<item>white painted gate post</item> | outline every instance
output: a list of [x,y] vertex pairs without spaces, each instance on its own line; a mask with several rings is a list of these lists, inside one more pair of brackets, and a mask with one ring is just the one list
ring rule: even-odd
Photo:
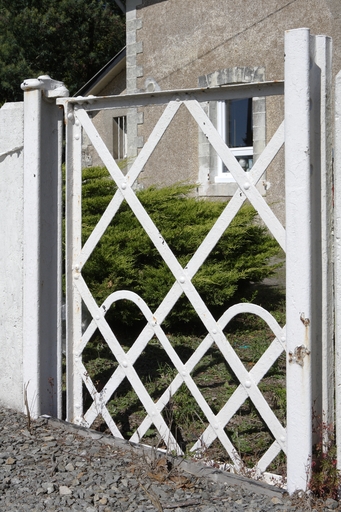
[[55,98],[69,95],[63,83],[52,80],[47,75],[37,78],[24,81],[21,87],[24,91],[24,288],[23,321],[23,379],[26,405],[32,417],[38,417],[41,413],[61,417],[61,320],[60,315],[61,299],[61,164],[63,111],[56,105]]
[[[313,438],[313,407],[316,414],[322,416],[324,407],[330,408],[328,393],[323,394],[321,389],[329,383],[323,383],[322,352],[322,341],[323,323],[327,322],[329,313],[322,310],[322,297],[325,292],[326,282],[322,277],[322,268],[326,267],[324,232],[322,225],[327,214],[322,207],[326,198],[320,193],[325,189],[327,141],[321,135],[321,119],[325,119],[326,104],[321,99],[321,82],[323,95],[327,84],[320,78],[330,71],[329,49],[330,39],[310,36],[309,29],[297,29],[286,32],[285,40],[285,166],[286,188],[287,272],[286,284],[287,304],[287,470],[288,490],[290,494],[299,489],[306,489],[309,480]],[[321,170],[325,173],[321,179]]]
[[[312,440],[311,417],[311,372],[309,355],[311,348],[310,330],[311,308],[311,270],[310,205],[310,160],[309,155],[310,143],[309,102],[309,44],[310,34],[308,29],[287,31],[285,38],[285,158],[286,204],[287,253],[286,270],[287,316],[287,362],[287,395],[287,476],[289,493],[306,488],[306,470],[311,454]],[[299,350],[301,350],[301,364],[298,364]]]

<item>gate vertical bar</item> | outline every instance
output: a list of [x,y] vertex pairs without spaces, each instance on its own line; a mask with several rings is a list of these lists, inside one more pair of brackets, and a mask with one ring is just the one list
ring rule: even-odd
[[61,280],[61,191],[61,127],[62,111],[53,99],[62,96],[68,96],[68,92],[63,83],[52,80],[47,75],[36,79],[30,79],[23,82],[24,98],[24,288],[23,311],[23,377],[26,412],[35,418],[41,414],[61,416],[61,356],[59,352],[61,347],[61,320],[60,316]]
[[81,270],[80,254],[81,250],[81,215],[82,155],[81,151],[82,143],[82,135],[81,126],[75,115],[77,107],[67,103],[66,108],[66,142],[67,146],[66,171],[66,369],[67,391],[67,421],[79,423],[83,414],[82,393],[82,381],[81,377],[75,368],[79,356],[77,346],[81,341],[82,331],[81,327],[82,319],[82,301],[75,284]]
[[338,470],[341,470],[341,72],[336,76],[335,87],[335,143],[334,198],[334,255],[335,295],[335,383],[336,387],[335,394],[335,404],[336,412],[335,416],[336,428],[337,458],[337,462]]
[[285,151],[286,207],[287,248],[286,281],[287,305],[287,479],[288,491],[291,495],[297,489],[307,489],[307,467],[310,461],[312,446],[312,432],[311,367],[309,354],[311,350],[311,295],[312,291],[311,272],[311,234],[310,229],[311,213],[310,166],[310,103],[309,70],[310,33],[308,28],[286,31],[285,40]]

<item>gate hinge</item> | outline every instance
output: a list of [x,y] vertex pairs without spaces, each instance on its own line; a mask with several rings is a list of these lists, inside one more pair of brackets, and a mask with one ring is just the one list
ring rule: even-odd
[[302,346],[299,346],[294,349],[294,353],[290,352],[289,353],[289,363],[296,363],[302,367],[303,367],[304,363],[303,359],[305,358],[303,357],[310,355],[310,350],[308,350],[304,345],[300,345]]
[[35,79],[27,79],[21,84],[21,88],[23,91],[27,91],[39,89],[42,90],[46,98],[69,97],[69,92],[63,82],[57,81],[52,79],[47,75],[42,75]]

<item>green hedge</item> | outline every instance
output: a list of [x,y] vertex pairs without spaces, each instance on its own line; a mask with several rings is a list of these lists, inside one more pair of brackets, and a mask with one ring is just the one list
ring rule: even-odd
[[[174,282],[174,278],[127,204],[125,201],[83,269],[83,276],[99,305],[109,294],[117,290],[128,289],[140,295],[154,312]],[[250,284],[261,281],[273,273],[275,266],[269,264],[269,259],[278,252],[278,243],[255,221],[256,211],[246,204],[241,210],[192,281],[202,298],[215,316],[219,316],[232,302],[250,299],[252,291]],[[157,189],[153,187],[139,192],[137,195],[182,266],[186,265],[224,208],[226,203],[201,200],[190,195],[194,187],[181,185]],[[100,218],[116,189],[106,170],[101,168],[88,168],[83,171],[83,195],[82,200],[83,222],[83,244]],[[164,322],[169,329],[185,324],[201,324],[186,297],[182,296],[173,311]],[[108,317],[111,323],[132,325],[141,319],[139,310],[127,301],[121,301],[112,307]]]

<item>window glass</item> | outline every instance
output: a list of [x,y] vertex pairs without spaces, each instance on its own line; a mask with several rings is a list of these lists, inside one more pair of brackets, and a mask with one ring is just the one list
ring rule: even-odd
[[122,116],[113,118],[113,155],[116,160],[120,160],[126,158],[127,154],[127,121],[126,116]]
[[[252,98],[241,99],[217,102],[217,127],[218,131],[245,172],[249,171],[253,165],[253,130],[252,107]],[[215,177],[215,182],[225,182],[234,181],[233,177],[220,158],[218,156],[217,165],[217,174]]]
[[227,101],[226,110],[227,117],[226,121],[227,127],[227,143],[229,147],[249,147],[253,145],[253,134],[252,111],[252,98],[244,98],[246,99],[233,100]]

